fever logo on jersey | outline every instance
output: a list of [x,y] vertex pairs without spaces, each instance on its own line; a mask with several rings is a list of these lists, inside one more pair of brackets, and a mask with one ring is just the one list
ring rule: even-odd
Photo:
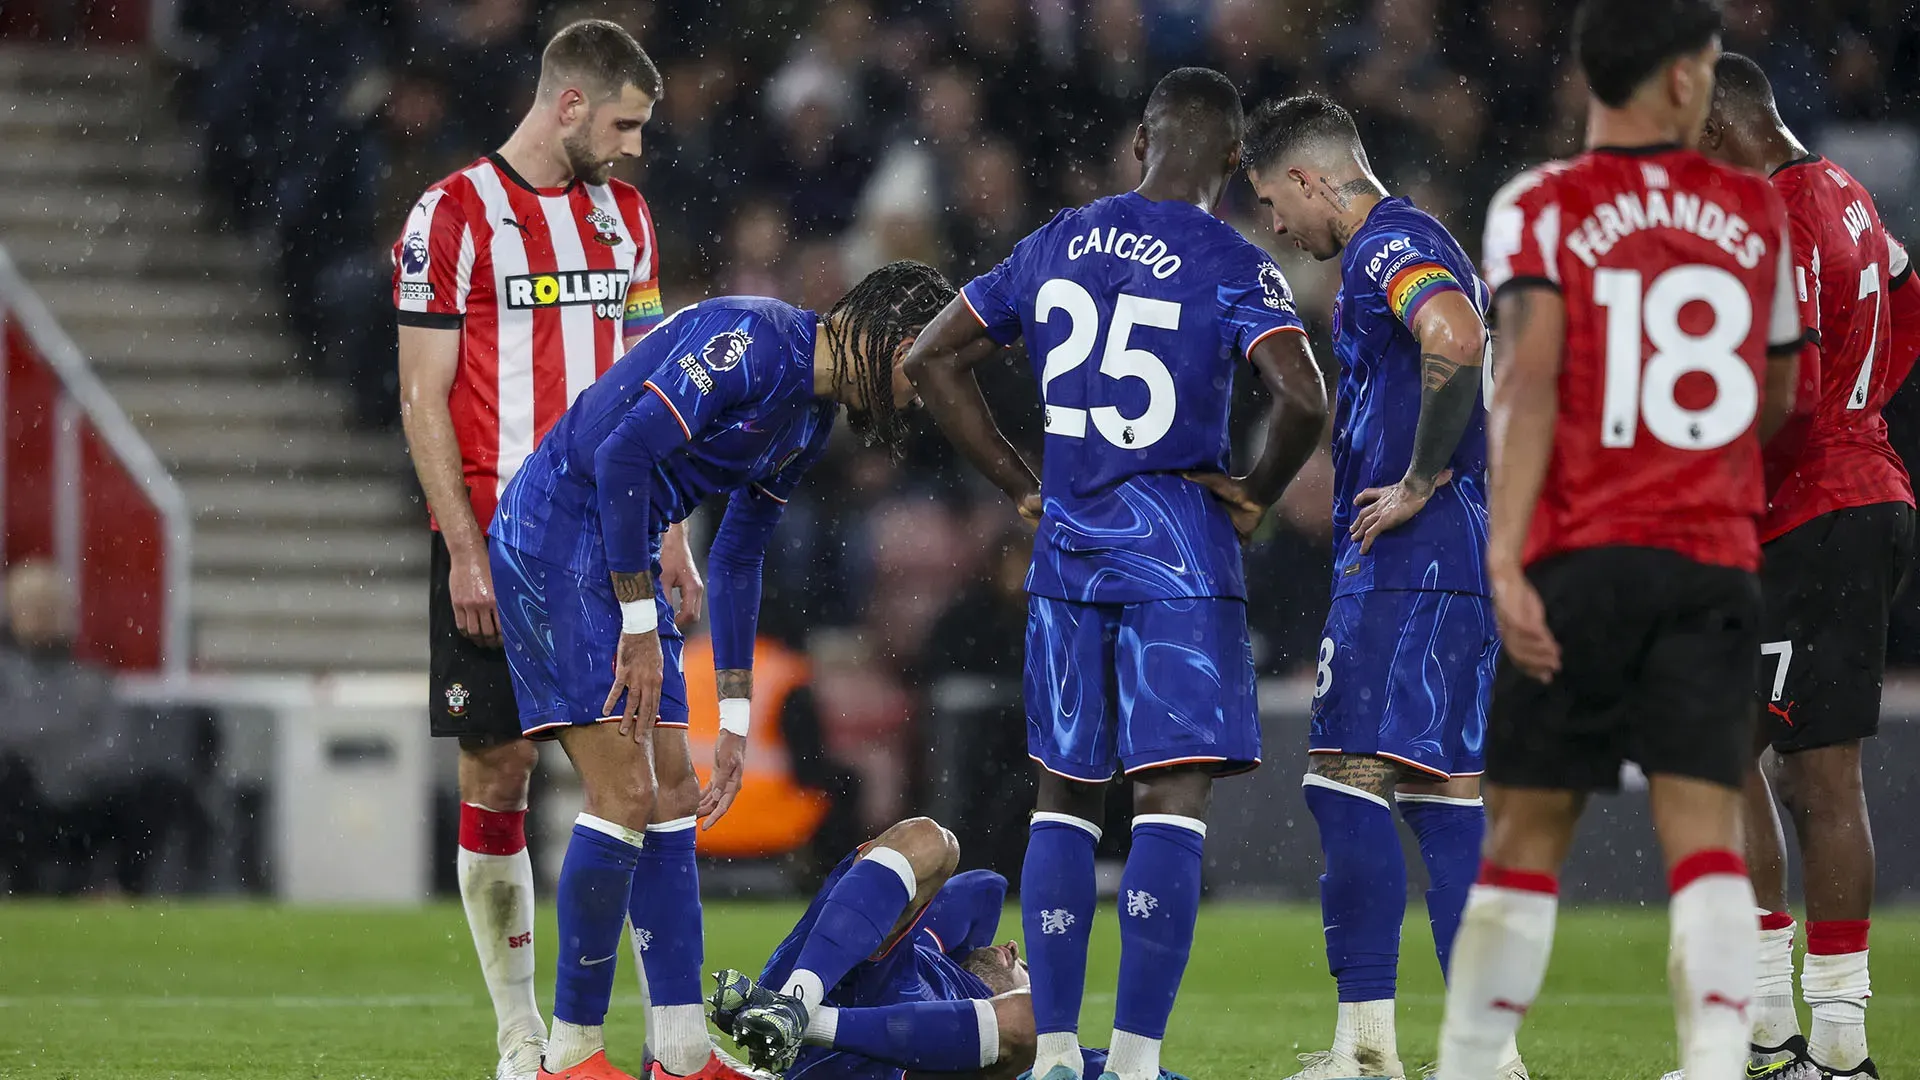
[[744,358],[753,339],[743,331],[731,330],[715,335],[701,349],[701,360],[715,372],[724,372],[736,367]]
[[585,215],[586,222],[596,230],[593,238],[596,242],[609,247],[616,246],[624,240],[618,229],[618,221],[613,215],[598,207],[592,207]]
[[426,237],[418,231],[407,235],[402,244],[401,266],[404,273],[410,275],[418,275],[426,269],[429,259],[429,250]]

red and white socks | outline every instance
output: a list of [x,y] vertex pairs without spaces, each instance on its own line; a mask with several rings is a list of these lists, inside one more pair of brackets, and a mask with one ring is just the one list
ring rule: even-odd
[[1512,870],[1484,863],[1477,884],[1471,889],[1453,949],[1441,1036],[1437,1076],[1494,1077],[1510,1057],[1519,1025],[1539,992],[1551,951],[1557,913],[1557,879],[1553,875]]
[[1742,856],[1727,850],[1705,850],[1682,859],[1670,872],[1670,934],[1669,979],[1676,1010],[1683,1067],[1687,1077],[1740,1076],[1748,1059],[1759,947],[1753,891]]
[[546,1039],[546,1028],[535,999],[534,898],[533,870],[525,839],[525,811],[497,811],[465,802],[461,807],[457,863],[459,887],[468,922],[497,1017],[499,1049],[503,1057],[515,1053],[527,1039]]
[[1782,1048],[1801,1033],[1795,1009],[1793,955],[1795,921],[1790,913],[1760,910],[1755,992],[1752,1009],[1752,1045],[1767,1050]]
[[1868,1057],[1865,1018],[1867,999],[1871,997],[1867,943],[1870,921],[1864,920],[1809,921],[1807,928],[1808,945],[1801,978],[1802,995],[1812,1013],[1808,1051],[1817,1063],[1830,1070],[1852,1070]]

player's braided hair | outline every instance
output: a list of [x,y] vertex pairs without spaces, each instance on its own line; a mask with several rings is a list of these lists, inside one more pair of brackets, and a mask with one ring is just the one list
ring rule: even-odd
[[893,354],[901,341],[922,329],[955,295],[954,289],[933,266],[902,259],[877,268],[850,289],[826,314],[824,326],[833,360],[833,374],[836,385],[860,386],[864,407],[849,406],[849,423],[867,446],[883,446],[896,461],[902,455],[908,430],[905,417],[893,406]]

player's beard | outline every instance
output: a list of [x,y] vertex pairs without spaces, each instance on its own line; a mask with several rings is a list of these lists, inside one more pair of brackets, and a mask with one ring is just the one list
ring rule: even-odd
[[568,166],[573,176],[588,184],[597,185],[606,183],[611,175],[612,163],[591,153],[590,139],[586,130],[563,137],[562,146],[567,158]]

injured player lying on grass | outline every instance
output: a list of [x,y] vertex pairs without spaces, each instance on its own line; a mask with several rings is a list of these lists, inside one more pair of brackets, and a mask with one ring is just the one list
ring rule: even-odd
[[[719,971],[709,1004],[714,1024],[740,1044],[755,1069],[771,1070],[793,1080],[891,1080],[901,1071],[973,1074],[983,1080],[1010,1080],[1031,1068],[1036,1040],[1027,969],[1015,943],[992,944],[1006,899],[1007,881],[990,870],[956,873],[960,852],[953,834],[929,818],[914,818],[895,825],[841,861],[789,935],[777,946],[757,981],[738,971]],[[1084,1076],[1099,1076],[1105,1069],[1105,1050],[1085,1049]]]

